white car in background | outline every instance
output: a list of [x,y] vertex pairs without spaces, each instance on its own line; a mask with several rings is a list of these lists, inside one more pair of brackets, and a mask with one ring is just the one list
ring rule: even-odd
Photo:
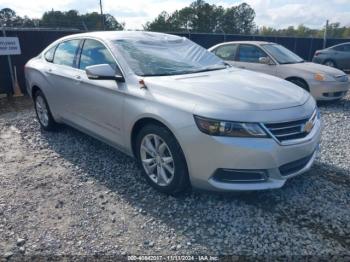
[[343,71],[323,65],[305,61],[293,52],[278,44],[269,42],[249,41],[238,41],[234,42],[227,42],[212,46],[209,50],[227,62],[237,67],[241,68],[273,75],[289,81],[301,87],[309,92],[318,100],[334,100],[339,99],[345,96],[350,86],[348,77]]

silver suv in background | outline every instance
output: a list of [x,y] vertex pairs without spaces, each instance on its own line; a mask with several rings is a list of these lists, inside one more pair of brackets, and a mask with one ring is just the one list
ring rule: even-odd
[[54,130],[58,123],[65,123],[93,136],[136,158],[147,181],[160,192],[179,193],[190,185],[199,188],[213,190],[258,190],[282,187],[288,178],[304,173],[312,166],[318,149],[321,123],[315,100],[305,91],[291,83],[268,75],[239,69],[228,65],[216,56],[186,38],[165,34],[146,32],[97,32],[73,35],[59,39],[46,48],[40,55],[30,60],[24,67],[28,92],[33,98],[38,120],[44,130]]
[[346,71],[350,70],[350,42],[346,43],[345,43],[326,48],[326,49],[316,51],[313,58],[313,62],[326,65],[332,67],[338,68]]
[[301,87],[309,92],[318,100],[332,100],[339,99],[345,96],[350,86],[348,76],[340,70],[313,63],[307,62],[291,51],[284,47],[276,43],[252,41],[243,41],[239,42],[225,42],[212,47],[208,49],[222,59],[235,66],[241,68],[273,75],[289,81]]

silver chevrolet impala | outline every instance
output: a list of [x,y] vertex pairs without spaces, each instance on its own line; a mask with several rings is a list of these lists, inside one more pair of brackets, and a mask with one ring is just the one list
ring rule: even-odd
[[55,41],[38,56],[26,63],[25,72],[28,92],[33,98],[38,121],[44,130],[54,130],[58,123],[65,123],[93,136],[136,158],[147,181],[158,190],[170,194],[181,192],[191,186],[202,189],[223,191],[240,190],[258,190],[282,187],[288,178],[301,174],[310,169],[316,156],[320,138],[321,121],[315,101],[305,90],[287,81],[268,75],[232,67],[210,52],[185,38],[165,34],[146,32],[95,32],[68,36]]

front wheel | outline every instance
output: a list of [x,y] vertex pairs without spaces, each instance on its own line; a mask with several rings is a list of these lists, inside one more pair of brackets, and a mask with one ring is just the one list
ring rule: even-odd
[[185,157],[179,144],[171,132],[166,128],[161,125],[148,125],[141,129],[137,137],[136,142],[137,159],[143,174],[150,185],[163,193],[174,194],[181,192],[188,188],[189,183],[187,167]]
[[308,92],[310,92],[309,89],[309,88],[306,82],[300,79],[296,78],[292,78],[290,79],[286,79],[290,82],[300,87]]

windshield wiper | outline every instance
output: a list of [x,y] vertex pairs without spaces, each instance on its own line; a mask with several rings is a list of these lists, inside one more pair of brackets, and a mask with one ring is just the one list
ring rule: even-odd
[[303,63],[305,62],[305,60],[302,60],[298,61],[294,61],[279,63],[282,64],[290,64]]
[[144,77],[161,76],[168,76],[173,75],[175,74],[167,73],[164,73],[160,74],[146,74],[138,75]]
[[204,68],[197,70],[187,72],[189,73],[197,73],[204,72],[213,71],[226,69],[228,67],[224,66],[226,67],[210,67]]
[[231,67],[233,66],[228,63],[224,62],[225,67],[219,66],[221,67],[207,67],[197,70],[179,71],[175,71],[166,73],[152,74],[144,74],[139,76],[141,76],[145,77],[150,76],[168,76],[186,74],[198,73],[203,72],[212,71],[226,69],[227,67]]

